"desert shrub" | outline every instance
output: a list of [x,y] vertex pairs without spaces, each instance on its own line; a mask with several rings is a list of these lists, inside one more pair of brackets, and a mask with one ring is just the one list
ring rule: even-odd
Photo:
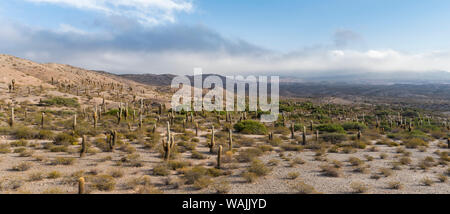
[[263,135],[267,134],[267,128],[261,123],[256,121],[250,120],[247,120],[236,123],[234,126],[234,129],[238,132],[245,134],[252,134]]
[[10,143],[10,146],[15,147],[26,147],[28,145],[28,141],[24,140],[25,139],[21,139],[17,141],[15,141]]
[[388,183],[388,187],[389,189],[393,189],[398,190],[403,188],[403,186],[400,182],[396,181],[392,181]]
[[399,163],[401,163],[403,165],[408,165],[412,162],[411,158],[407,157],[401,157],[399,161]]
[[217,194],[226,194],[231,190],[231,186],[229,182],[224,180],[220,180],[222,181],[215,182],[213,186]]
[[54,140],[55,135],[54,134],[51,130],[39,130],[39,131],[36,137],[39,139],[46,140]]
[[287,179],[289,179],[293,180],[297,178],[300,174],[297,172],[291,172],[287,174]]
[[345,132],[344,128],[341,125],[337,124],[321,124],[316,127],[316,129],[322,132],[328,132],[333,133],[338,132],[336,133],[341,133]]
[[357,122],[347,122],[343,124],[342,125],[343,129],[347,131],[352,130],[361,130],[361,131],[367,128],[367,126],[365,124]]
[[70,147],[62,145],[60,146],[56,146],[52,145],[48,147],[49,151],[52,152],[68,152],[69,148]]
[[153,169],[153,175],[160,176],[166,176],[170,174],[169,168],[167,164],[160,164],[156,166]]
[[346,140],[347,139],[347,135],[343,133],[329,133],[321,135],[322,140],[326,142],[329,142],[334,144],[339,143]]
[[425,178],[421,180],[421,184],[425,186],[432,186],[434,183],[435,182],[431,179],[429,178]]
[[183,178],[186,180],[186,184],[194,184],[196,181],[205,176],[208,174],[208,169],[204,168],[206,167],[198,166],[196,166],[188,170],[185,170],[183,174]]
[[23,162],[19,164],[12,167],[12,170],[15,171],[26,171],[32,167],[33,166],[29,163],[27,162]]
[[124,174],[123,170],[119,169],[113,169],[110,173],[110,175],[114,178],[120,178],[124,176]]
[[313,186],[307,184],[302,181],[300,181],[292,185],[292,190],[293,189],[299,194],[312,194],[316,193],[316,191]]
[[245,182],[252,183],[256,181],[258,177],[255,173],[249,172],[248,171],[243,173],[242,174],[241,176],[247,181]]
[[341,173],[340,172],[336,167],[327,165],[324,165],[320,166],[320,167],[323,175],[329,177],[339,177]]
[[94,176],[91,181],[94,188],[101,191],[111,191],[115,189],[116,182],[115,181],[113,177],[109,175],[97,175],[99,176]]
[[9,144],[0,144],[0,154],[4,154],[12,152],[11,151],[11,149]]
[[198,190],[200,190],[206,188],[213,183],[213,180],[211,178],[207,177],[201,177],[197,179],[196,179],[193,184],[193,187]]
[[31,173],[29,176],[29,181],[39,181],[43,179],[44,177],[42,173],[40,172],[34,172],[36,173]]
[[428,147],[428,143],[423,140],[424,139],[417,138],[413,138],[411,139],[407,139],[404,143],[407,149],[408,148],[418,148],[419,146]]
[[239,154],[234,158],[240,162],[249,162],[251,161],[255,158],[263,154],[263,153],[260,149],[256,148],[249,148],[244,150],[243,150],[239,152]]
[[392,175],[393,173],[392,169],[386,168],[382,168],[381,167],[380,172],[383,176],[388,177]]
[[72,135],[65,133],[60,133],[55,137],[54,144],[57,145],[68,145],[72,144],[78,141]]
[[52,98],[44,100],[41,100],[40,105],[51,106],[61,106],[78,108],[80,106],[77,99],[75,98],[68,98],[58,97],[54,97]]
[[287,143],[283,144],[280,147],[285,151],[301,151],[305,148],[302,145]]
[[354,182],[350,184],[351,190],[352,188],[355,193],[363,193],[367,192],[369,188],[366,184],[358,182]]
[[48,179],[56,179],[62,176],[62,174],[58,171],[51,171],[53,172],[49,172],[47,176]]
[[19,156],[22,157],[31,157],[33,155],[34,151],[30,150],[24,150],[20,152]]
[[192,151],[191,157],[194,159],[206,159],[207,157],[203,154],[199,152],[194,150],[195,151]]
[[248,169],[248,171],[254,173],[258,176],[264,176],[268,174],[271,171],[270,168],[266,167],[264,163],[260,160],[256,159],[254,159],[250,165]]
[[349,163],[353,166],[359,166],[364,164],[364,161],[356,157],[350,157],[348,160]]
[[441,174],[437,176],[438,180],[443,183],[445,183],[448,179],[448,178],[445,174]]
[[36,137],[37,133],[35,131],[28,127],[20,126],[22,127],[18,127],[14,128],[13,133],[12,133],[15,137],[17,139],[34,139]]
[[168,166],[173,170],[175,170],[186,167],[190,166],[191,164],[190,162],[182,161],[173,161],[173,160],[168,162]]
[[75,162],[75,158],[67,157],[57,157],[51,161],[51,164],[54,165],[71,165]]

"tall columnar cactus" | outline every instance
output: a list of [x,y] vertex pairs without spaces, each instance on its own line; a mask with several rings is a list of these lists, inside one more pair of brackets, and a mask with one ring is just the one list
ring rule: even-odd
[[95,110],[93,114],[94,129],[96,129],[97,128],[98,118],[97,110]]
[[217,163],[217,168],[220,169],[221,169],[221,163],[222,155],[222,151],[223,149],[221,145],[220,145],[218,150]]
[[16,84],[15,79],[14,79],[11,81],[12,91],[15,91],[15,82]]
[[303,126],[302,140],[302,144],[305,145],[306,145],[307,141],[306,143],[306,128],[307,127]]
[[45,120],[45,114],[43,111],[41,114],[41,128],[44,128]]
[[358,130],[357,137],[358,140],[360,140],[362,136],[361,130]]
[[77,114],[75,114],[73,118],[73,129],[75,132],[77,125]]
[[86,155],[87,149],[87,142],[86,137],[84,134],[82,137],[82,145],[80,153],[80,158],[84,157]]
[[319,130],[316,130],[316,135],[315,136],[316,142],[319,142]]
[[82,177],[80,177],[78,181],[78,194],[85,194],[85,179]]
[[110,152],[113,152],[114,151],[114,147],[116,144],[118,135],[117,137],[117,131],[113,130],[110,132],[109,143],[108,141],[109,147]]
[[199,134],[199,125],[197,121],[195,124],[196,137],[197,136],[198,138]]
[[229,149],[231,152],[233,145],[233,139],[232,130],[230,127],[229,132],[229,137],[228,135],[229,139]]
[[167,122],[167,137],[165,141],[164,138],[162,144],[163,142],[164,156],[164,160],[167,161],[170,159],[171,151],[173,148],[175,144],[174,138],[172,134],[171,133],[170,128],[170,124],[171,123]]
[[291,123],[290,129],[291,133],[291,139],[294,139],[295,137],[294,133],[295,135],[295,130],[294,123]]
[[270,132],[269,135],[269,140],[273,140],[273,132]]
[[450,138],[447,138],[447,147],[450,148]]
[[12,107],[11,110],[10,125],[12,128],[14,126],[15,122],[15,114],[14,107]]
[[312,133],[313,129],[313,122],[314,121],[310,120],[310,130]]
[[210,149],[210,153],[213,153],[213,151],[215,144],[215,135],[214,126],[212,126],[212,130],[211,139],[210,143],[208,145]]

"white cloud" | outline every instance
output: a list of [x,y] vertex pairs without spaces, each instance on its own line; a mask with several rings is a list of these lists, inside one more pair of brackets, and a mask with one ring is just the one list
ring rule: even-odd
[[193,6],[190,0],[112,0],[114,1],[108,0],[25,0],[27,1],[37,3],[45,3],[62,5],[80,9],[97,11],[109,15],[115,15],[124,16],[135,19],[142,24],[149,25],[156,25],[167,22],[175,22],[175,12],[192,12]]

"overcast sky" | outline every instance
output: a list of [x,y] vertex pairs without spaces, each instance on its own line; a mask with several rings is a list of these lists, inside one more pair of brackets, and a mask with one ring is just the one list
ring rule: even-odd
[[193,67],[202,67],[205,73],[258,73],[289,74],[313,72],[367,72],[415,71],[419,72],[438,71],[450,71],[450,1],[444,0],[317,0],[313,1],[297,0],[110,0],[1,0],[0,5],[0,52],[40,62],[64,63],[85,68],[118,73],[159,73],[192,74]]

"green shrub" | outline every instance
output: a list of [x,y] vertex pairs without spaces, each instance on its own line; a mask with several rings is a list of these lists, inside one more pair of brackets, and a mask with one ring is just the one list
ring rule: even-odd
[[234,129],[238,132],[245,134],[252,134],[263,135],[267,134],[267,128],[261,123],[256,121],[250,120],[247,120],[236,123],[234,126]]
[[256,159],[254,159],[250,165],[248,169],[248,172],[254,173],[258,176],[264,176],[268,174],[271,171],[270,168],[266,167],[264,163],[260,160]]
[[75,98],[67,98],[59,97],[55,97],[50,99],[45,100],[41,100],[40,105],[51,106],[61,106],[78,108],[80,106],[77,99]]
[[60,133],[55,137],[54,144],[57,145],[68,145],[72,144],[78,141],[72,135],[65,133]]
[[416,138],[411,138],[413,139],[409,139],[404,142],[404,143],[407,149],[408,148],[418,148],[420,146],[428,147],[428,143],[423,140],[424,139]]
[[344,133],[345,131],[343,127],[341,125],[337,124],[321,124],[323,125],[319,125],[315,128],[318,128],[316,129],[322,132],[326,132],[335,133],[335,132],[340,133]]
[[321,137],[323,140],[323,141],[332,143],[334,144],[339,143],[343,141],[347,140],[347,135],[343,133],[329,133],[321,135]]
[[348,123],[344,123],[342,126],[346,131],[353,130],[363,130],[367,128],[367,126],[365,124],[357,122],[346,122]]
[[92,178],[92,186],[96,189],[100,190],[101,191],[110,191],[114,190],[116,183],[113,177],[109,175],[100,175]]
[[160,176],[166,176],[170,174],[169,167],[168,168],[167,164],[160,164],[156,166],[153,169],[153,175]]

